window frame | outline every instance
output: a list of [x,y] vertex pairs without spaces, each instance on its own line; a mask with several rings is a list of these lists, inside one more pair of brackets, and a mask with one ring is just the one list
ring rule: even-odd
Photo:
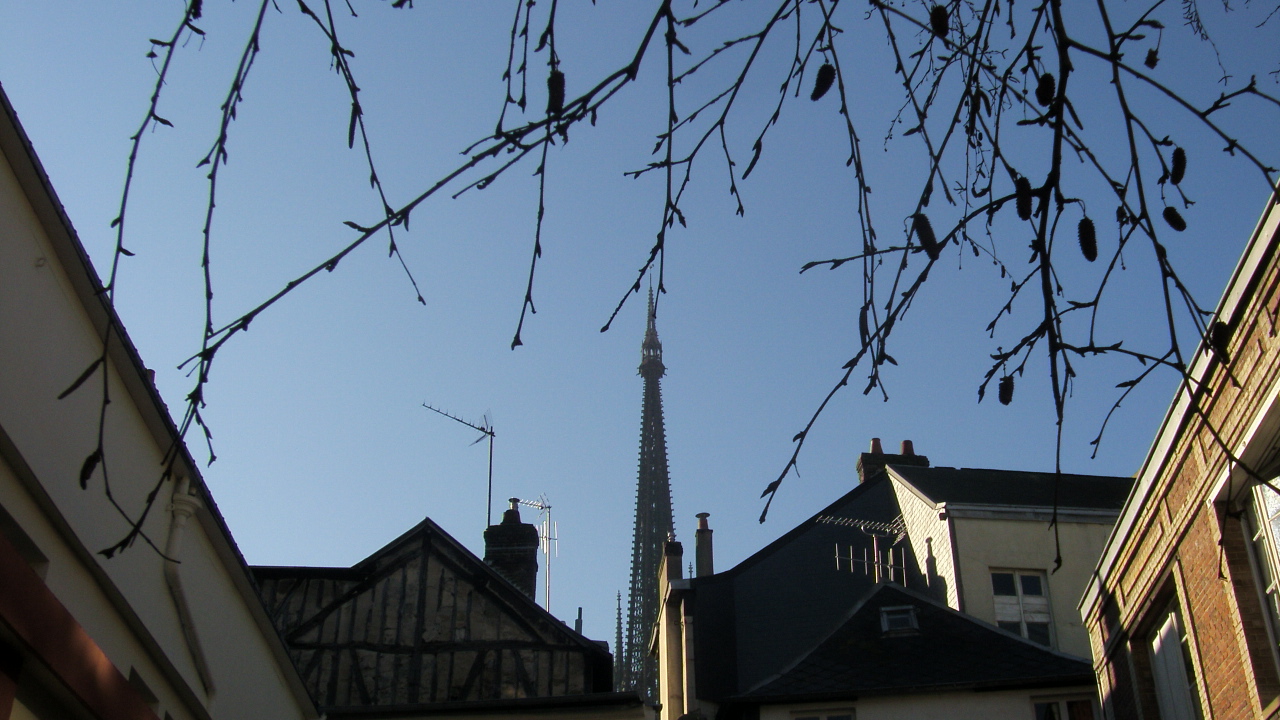
[[[989,576],[992,580],[992,595],[993,621],[999,627],[1001,623],[1011,623],[1013,620],[1002,620],[1000,616],[1001,604],[997,598],[1015,597],[1019,617],[1018,621],[1019,628],[1017,634],[1021,637],[1044,647],[1056,649],[1058,644],[1047,575],[1044,570],[1025,568],[1021,569],[1011,568],[989,567]],[[1023,597],[1044,598],[1044,613],[1047,617],[1048,643],[1044,645],[1029,637],[1027,616],[1029,612]],[[994,577],[998,574],[1009,574],[1013,576],[1015,595],[996,595],[994,585]],[[1021,577],[1036,577],[1040,582],[1042,594],[1037,596],[1024,596]],[[1011,632],[1009,628],[1001,628]]]
[[846,718],[849,720],[857,720],[856,708],[851,706],[844,707],[835,707],[805,710],[802,711],[796,710],[791,711],[791,720],[836,720],[840,718]]
[[[1247,493],[1248,499],[1242,513],[1243,527],[1246,533],[1245,545],[1260,602],[1264,607],[1264,624],[1269,640],[1270,655],[1278,675],[1280,675],[1280,545],[1277,541],[1276,522],[1280,522],[1280,494],[1263,483],[1256,483]],[[1278,497],[1276,518],[1267,517],[1270,513],[1263,498],[1268,492]]]
[[[903,605],[899,606],[884,606],[879,609],[882,633],[886,635],[897,635],[916,634],[919,629],[918,617],[915,605]],[[903,617],[908,621],[907,627],[891,627],[890,616]]]
[[1071,720],[1067,704],[1084,701],[1088,703],[1093,720],[1101,720],[1104,716],[1096,696],[1083,694],[1068,695],[1034,696],[1030,698],[1033,719],[1040,720],[1036,713],[1039,706],[1050,704],[1055,705],[1056,720]]

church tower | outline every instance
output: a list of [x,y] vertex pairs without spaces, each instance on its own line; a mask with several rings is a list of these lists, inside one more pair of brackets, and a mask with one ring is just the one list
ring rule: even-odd
[[636,510],[627,619],[625,648],[618,648],[618,690],[636,690],[646,701],[654,701],[657,694],[657,664],[647,653],[649,633],[656,618],[660,600],[658,596],[658,574],[664,543],[673,536],[673,518],[667,459],[660,381],[665,372],[655,321],[656,317],[653,293],[650,289],[647,322],[638,374],[643,378],[643,400]]

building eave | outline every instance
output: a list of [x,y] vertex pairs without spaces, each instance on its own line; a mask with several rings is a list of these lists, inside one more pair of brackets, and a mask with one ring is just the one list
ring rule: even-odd
[[[140,356],[114,309],[107,302],[103,285],[8,98],[0,84],[0,151],[7,159],[63,267],[79,301],[99,334],[114,324],[117,339],[108,346],[109,357],[156,445],[162,448],[177,447],[179,469],[186,473],[205,508],[195,515],[263,637],[299,706],[312,718],[319,715],[258,596],[245,561],[179,433]],[[85,547],[61,516],[54,518],[63,538],[75,551],[117,611],[143,640],[150,653],[178,688],[191,688],[159,650],[159,645],[98,564],[91,549]],[[47,513],[53,505],[50,499],[44,508]]]
[[[998,505],[955,503],[939,503],[938,510],[953,518],[1011,520],[1020,520],[1042,522],[1052,520],[1055,516],[1055,508],[1043,506]],[[1056,511],[1056,519],[1061,522],[1112,524],[1119,515],[1118,511],[1087,508],[1059,507]]]
[[[1219,362],[1213,351],[1202,342],[1197,348],[1188,371],[1189,380],[1181,384],[1168,409],[1137,475],[1135,484],[1122,509],[1118,520],[1107,540],[1090,582],[1077,606],[1083,617],[1101,601],[1103,585],[1114,571],[1122,549],[1132,534],[1140,512],[1148,501],[1155,484],[1171,459],[1171,451],[1194,413],[1192,409],[1192,387],[1202,387]],[[1258,271],[1274,256],[1280,241],[1280,195],[1280,188],[1271,196],[1216,308],[1214,317],[1230,321],[1252,298],[1257,289]]]

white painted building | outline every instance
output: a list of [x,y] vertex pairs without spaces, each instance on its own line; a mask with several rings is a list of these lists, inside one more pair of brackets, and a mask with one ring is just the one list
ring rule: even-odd
[[[65,718],[208,720],[251,718],[312,719],[318,715],[258,598],[244,562],[186,449],[176,439],[176,430],[137,353],[117,323],[106,358],[76,391],[58,399],[103,353],[103,334],[112,316],[100,293],[102,287],[6,97],[0,95],[0,719]],[[122,512],[138,518],[148,493],[158,486],[157,501],[141,523],[144,536],[110,558],[101,553],[128,535],[131,525],[104,494],[105,475]],[[103,417],[100,461],[85,463],[99,447],[99,417]],[[103,410],[104,378],[111,403]],[[172,473],[160,481],[166,464]]]

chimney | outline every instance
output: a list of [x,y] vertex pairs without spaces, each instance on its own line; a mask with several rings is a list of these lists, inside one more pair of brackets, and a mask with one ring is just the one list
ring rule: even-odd
[[907,465],[923,467],[929,467],[930,463],[926,456],[915,454],[912,440],[902,440],[900,454],[887,454],[883,452],[880,438],[872,438],[870,445],[870,452],[862,453],[857,461],[856,468],[860,484],[874,477],[883,471],[886,465]]
[[533,525],[521,522],[518,506],[519,498],[510,498],[510,508],[504,512],[501,524],[489,526],[484,532],[485,546],[485,562],[496,570],[530,598],[534,598],[538,565],[537,554],[539,543],[538,531]]
[[668,583],[681,579],[681,563],[683,556],[683,545],[674,539],[674,534],[671,534],[670,539],[664,544],[663,553],[664,557],[661,566],[660,572],[663,576],[659,579],[661,587],[663,578]]
[[703,512],[697,514],[698,526],[695,535],[695,560],[696,564],[695,577],[702,577],[714,574],[713,561],[712,531],[709,527],[708,521],[709,513]]

